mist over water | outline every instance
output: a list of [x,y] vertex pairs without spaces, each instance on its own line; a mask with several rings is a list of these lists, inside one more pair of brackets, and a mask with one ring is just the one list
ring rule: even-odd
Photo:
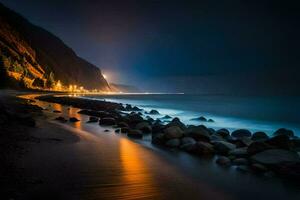
[[[91,98],[122,103],[135,105],[147,111],[154,109],[158,110],[161,115],[149,115],[153,118],[160,118],[165,115],[169,115],[172,117],[178,117],[187,124],[192,124],[196,125],[203,124],[212,128],[227,128],[231,130],[242,128],[246,128],[252,131],[264,131],[270,135],[279,128],[283,127],[291,129],[298,135],[300,135],[300,104],[299,106],[300,97],[262,97],[244,96],[238,97],[234,96],[212,95],[199,95],[177,94],[139,94],[137,95],[96,95],[84,96],[84,98]],[[202,122],[190,119],[203,116],[208,119],[212,119],[216,122]]]

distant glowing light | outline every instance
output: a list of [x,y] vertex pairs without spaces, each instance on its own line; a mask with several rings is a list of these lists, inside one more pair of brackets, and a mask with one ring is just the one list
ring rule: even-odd
[[108,77],[104,74],[101,75],[106,79]]

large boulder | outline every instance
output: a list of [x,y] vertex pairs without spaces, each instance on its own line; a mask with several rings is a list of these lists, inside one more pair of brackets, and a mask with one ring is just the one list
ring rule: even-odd
[[145,133],[150,133],[152,130],[152,128],[149,123],[144,121],[145,122],[141,122],[136,125],[135,128],[136,129],[140,130]]
[[143,116],[142,118],[139,114],[134,113],[127,115],[127,118],[126,116],[128,124],[133,125],[135,125],[139,123],[144,121]]
[[260,132],[256,132],[252,135],[251,139],[254,141],[264,141],[270,138],[269,137],[265,132],[258,131]]
[[160,113],[156,110],[152,109],[148,114],[155,115],[159,115]]
[[248,165],[249,163],[250,162],[246,159],[244,158],[238,158],[236,159],[235,159],[232,161],[233,165]]
[[214,154],[215,151],[214,150],[213,144],[212,146],[210,143],[204,142],[197,142],[194,146],[194,150],[193,148],[194,153],[201,155],[207,155]]
[[286,150],[280,149],[269,149],[251,156],[251,160],[256,163],[259,163],[265,165],[277,165],[279,164],[288,162],[289,163],[298,163],[300,162],[300,158],[298,154],[294,152]]
[[240,129],[233,131],[231,134],[232,137],[238,138],[247,137],[251,137],[251,132],[249,130],[245,129]]
[[277,130],[272,134],[275,136],[281,135],[285,135],[289,137],[293,137],[294,136],[294,132],[291,130],[285,128],[281,128]]
[[277,148],[286,149],[290,149],[291,145],[291,143],[288,135],[283,134],[279,134],[279,135],[273,137],[266,141],[266,143]]
[[81,121],[75,117],[71,117],[70,119],[69,117],[69,121],[74,123],[75,122]]
[[248,155],[247,151],[247,147],[243,147],[241,148],[237,148],[229,151],[229,155],[232,156],[239,158],[242,157],[247,157]]
[[210,142],[210,132],[206,127],[202,126],[196,126],[198,127],[194,127],[186,129],[185,134],[186,136],[191,137],[198,141]]
[[230,135],[230,133],[227,129],[223,128],[218,130],[217,129],[216,134],[217,134],[223,137],[224,138]]
[[230,151],[236,148],[236,145],[233,144],[228,142],[222,141],[218,141],[213,143],[214,144],[214,148],[216,152],[217,153],[223,155],[227,155],[229,152]]
[[165,135],[164,135],[167,140],[172,139],[179,138],[183,137],[183,133],[184,133],[181,128],[180,128],[177,126],[172,126],[170,127],[169,127],[165,129],[164,130]]
[[95,123],[99,121],[98,117],[90,116],[89,119],[88,123]]
[[250,145],[253,141],[248,137],[240,137],[242,138],[235,139],[233,143],[239,148],[242,147],[246,147]]
[[128,137],[136,139],[142,139],[143,137],[143,135],[141,131],[140,130],[132,129],[133,130],[129,130],[129,132],[127,134]]
[[189,144],[195,144],[196,142],[196,140],[190,137],[184,137],[182,138],[181,139],[181,143],[182,145]]
[[129,126],[126,122],[122,121],[118,123],[117,122],[117,127],[121,128],[125,127],[129,127]]
[[175,148],[180,146],[180,140],[176,138],[175,139],[171,139],[166,142],[166,146]]
[[151,142],[154,144],[162,145],[164,144],[166,140],[163,133],[155,133],[157,134],[152,134],[152,138]]
[[179,118],[175,117],[171,122],[166,125],[166,127],[176,126],[182,129],[183,130],[187,129],[186,128],[186,125],[185,124],[181,122]]
[[270,149],[273,147],[268,144],[264,142],[261,142],[257,141],[255,142],[254,142],[248,146],[247,151],[247,152],[249,155],[253,155],[266,150],[269,149]]
[[116,120],[114,118],[108,117],[106,118],[101,118],[99,121],[99,125],[104,125],[111,126],[116,124]]

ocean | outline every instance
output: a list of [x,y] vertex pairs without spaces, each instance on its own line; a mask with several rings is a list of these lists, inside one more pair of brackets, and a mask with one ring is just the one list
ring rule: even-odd
[[[160,115],[148,115],[155,119],[161,118],[165,115],[169,115],[172,117],[179,117],[181,121],[187,124],[199,125],[202,124],[210,128],[218,129],[221,128],[226,128],[231,131],[242,128],[248,129],[253,132],[258,131],[263,131],[270,135],[279,128],[283,127],[293,130],[296,135],[300,136],[300,97],[277,97],[273,96],[264,97],[242,96],[208,95],[172,94],[121,94],[119,95],[83,95],[82,98],[89,98],[134,105],[148,111],[155,109],[159,111]],[[192,119],[202,116],[208,119],[213,119],[215,122],[203,122]]]

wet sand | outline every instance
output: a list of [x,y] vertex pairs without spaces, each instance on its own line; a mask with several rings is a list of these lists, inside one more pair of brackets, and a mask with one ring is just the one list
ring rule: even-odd
[[[58,104],[51,104],[48,111],[44,111],[45,117],[37,118],[37,126],[30,133],[39,140],[32,142],[26,142],[27,152],[17,161],[20,168],[19,186],[11,197],[15,199],[252,199],[300,199],[299,186],[286,184],[277,178],[257,177],[251,174],[237,172],[233,167],[229,169],[218,166],[208,158],[200,158],[182,152],[165,149],[154,146],[146,141],[132,140],[122,135],[116,134],[112,128],[99,126],[98,124],[86,123],[88,116],[78,114],[78,109],[65,107]],[[53,119],[59,115],[78,118],[81,122],[71,123],[59,123]],[[36,102],[43,107],[47,107],[50,103]],[[52,110],[61,110],[63,113],[53,113]],[[110,132],[104,132],[107,128]]]

